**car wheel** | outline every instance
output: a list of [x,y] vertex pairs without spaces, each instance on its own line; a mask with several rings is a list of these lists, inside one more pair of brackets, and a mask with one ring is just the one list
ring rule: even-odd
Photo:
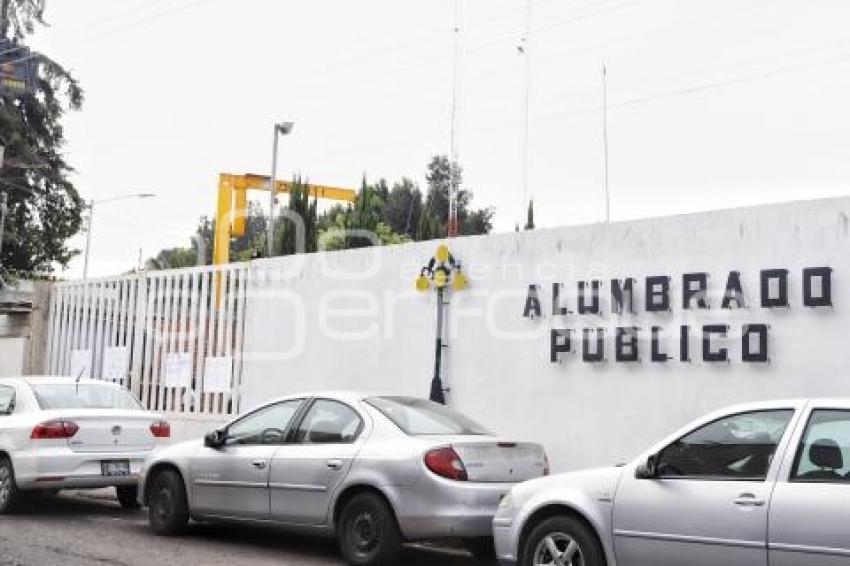
[[164,470],[156,475],[150,482],[150,492],[148,500],[149,510],[149,523],[155,534],[166,536],[178,535],[185,531],[189,518],[189,512],[185,486],[181,476],[173,470]]
[[353,497],[344,507],[341,514],[338,529],[338,539],[341,551],[346,562],[354,566],[395,565],[401,544],[401,536],[392,510],[380,496],[370,493],[365,493]]
[[478,560],[492,560],[496,558],[495,544],[493,538],[489,537],[481,537],[464,541],[464,546],[471,555]]
[[138,486],[134,485],[116,486],[116,495],[121,507],[124,509],[137,509],[141,506],[138,502]]
[[605,562],[604,553],[593,532],[579,520],[568,516],[557,516],[545,520],[535,527],[528,538],[522,554],[521,566],[546,566],[550,565],[569,566],[604,566]]
[[8,514],[14,512],[17,508],[20,502],[22,495],[16,484],[13,466],[11,461],[7,456],[0,458],[0,514]]

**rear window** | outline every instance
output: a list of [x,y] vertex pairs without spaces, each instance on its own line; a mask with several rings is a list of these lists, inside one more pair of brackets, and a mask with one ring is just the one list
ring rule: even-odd
[[442,405],[427,400],[407,397],[373,397],[365,401],[381,412],[407,434],[416,436],[423,435],[486,435],[490,433],[486,428],[461,414]]
[[39,405],[42,410],[65,409],[114,409],[137,410],[142,409],[140,403],[127,391],[107,385],[93,384],[33,384],[32,388]]

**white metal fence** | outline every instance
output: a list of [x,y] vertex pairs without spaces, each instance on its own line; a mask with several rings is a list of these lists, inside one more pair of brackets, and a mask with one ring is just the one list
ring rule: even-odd
[[137,395],[147,409],[190,414],[229,415],[239,412],[239,386],[241,382],[246,290],[249,274],[248,264],[233,264],[221,267],[206,267],[138,274],[114,278],[58,283],[51,300],[46,366],[50,374],[87,376],[120,382]]

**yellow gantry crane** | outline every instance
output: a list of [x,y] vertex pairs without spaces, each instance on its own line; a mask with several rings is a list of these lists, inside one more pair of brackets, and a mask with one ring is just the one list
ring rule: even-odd
[[[246,228],[247,190],[270,190],[270,177],[252,174],[236,175],[222,172],[219,177],[218,200],[213,249],[213,265],[229,264],[230,254],[230,240],[232,236],[244,236]],[[308,184],[309,196],[319,198],[350,202],[355,202],[357,191],[350,189]],[[291,181],[275,181],[275,193],[290,193],[294,185]]]

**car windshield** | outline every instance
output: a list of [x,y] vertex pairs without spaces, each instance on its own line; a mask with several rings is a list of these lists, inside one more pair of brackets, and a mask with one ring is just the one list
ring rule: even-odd
[[63,409],[114,409],[137,410],[142,409],[140,403],[127,391],[104,384],[86,384],[33,384],[32,388],[39,405],[42,410]]
[[407,434],[412,436],[429,435],[486,435],[490,433],[487,429],[470,419],[442,405],[427,400],[407,397],[372,397],[365,401],[381,412]]

